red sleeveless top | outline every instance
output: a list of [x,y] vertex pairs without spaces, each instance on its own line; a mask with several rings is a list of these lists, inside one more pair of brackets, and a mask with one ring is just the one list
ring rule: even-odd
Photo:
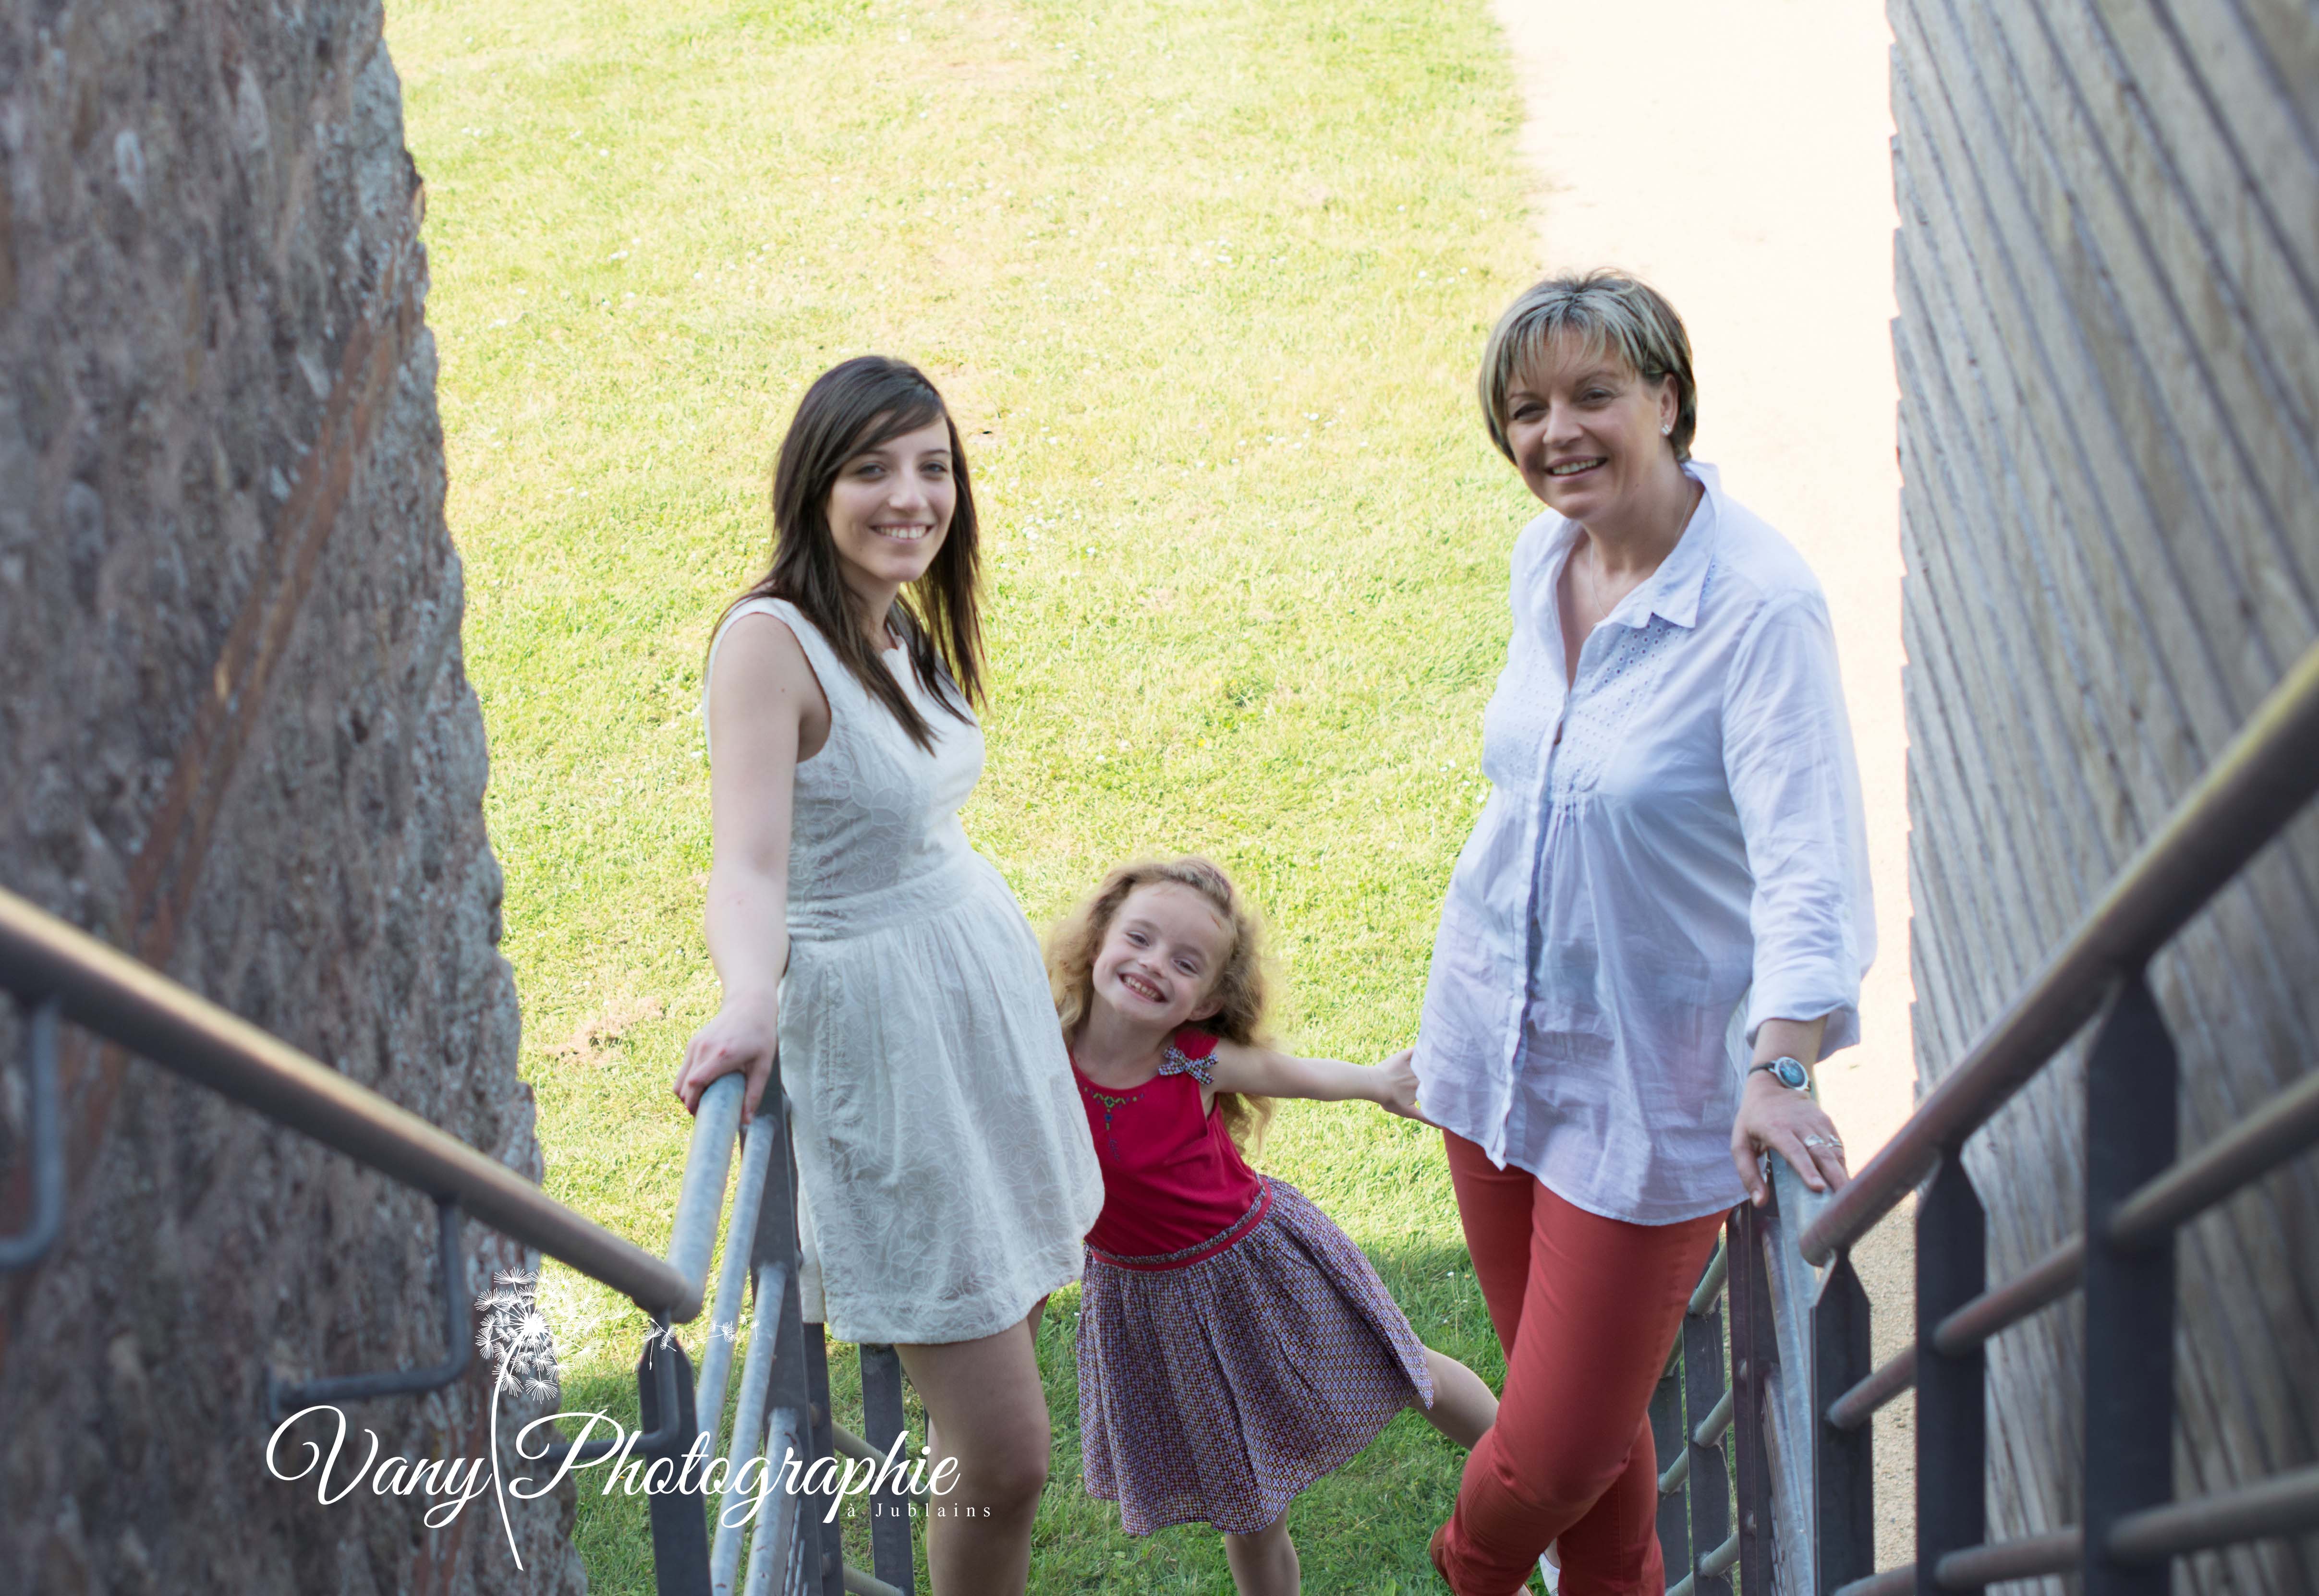
[[1105,1181],[1105,1204],[1086,1244],[1105,1260],[1129,1268],[1157,1269],[1184,1267],[1226,1249],[1253,1229],[1268,1205],[1269,1188],[1246,1162],[1217,1111],[1202,1112],[1202,1090],[1209,1077],[1216,1037],[1188,1025],[1171,1036],[1158,1075],[1141,1086],[1120,1092],[1096,1086],[1072,1065]]

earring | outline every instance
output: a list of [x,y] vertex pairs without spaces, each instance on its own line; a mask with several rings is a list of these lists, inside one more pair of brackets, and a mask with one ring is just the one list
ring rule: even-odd
[[1671,436],[1672,428],[1672,423],[1663,422],[1660,429],[1663,436]]

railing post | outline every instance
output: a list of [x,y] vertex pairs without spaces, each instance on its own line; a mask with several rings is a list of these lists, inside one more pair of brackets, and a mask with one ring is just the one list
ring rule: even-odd
[[[807,1509],[800,1519],[810,1524],[814,1539],[807,1543],[807,1590],[821,1596],[843,1596],[843,1524],[839,1519],[824,1520],[835,1489],[834,1479],[826,1491],[800,1493]],[[804,1323],[801,1330],[808,1405],[807,1411],[808,1465],[834,1456],[835,1433],[828,1380],[826,1332],[822,1323]]]
[[[904,1442],[898,1458],[905,1470],[909,1461],[900,1359],[892,1346],[863,1344],[858,1348],[864,1409],[864,1439],[882,1457],[889,1455],[898,1437]],[[872,1573],[907,1596],[915,1596],[911,1515],[914,1502],[898,1476],[884,1488],[869,1493],[871,1513]]]
[[[1656,1456],[1663,1474],[1680,1461],[1687,1461],[1687,1438],[1683,1419],[1682,1368],[1682,1339],[1678,1334],[1663,1375],[1655,1390],[1648,1411]],[[1657,1511],[1657,1532],[1670,1582],[1691,1565],[1687,1490],[1680,1483],[1660,1496]]]
[[1701,1561],[1722,1545],[1729,1534],[1729,1481],[1719,1437],[1713,1445],[1701,1445],[1694,1438],[1697,1429],[1719,1403],[1725,1394],[1723,1314],[1720,1297],[1709,1301],[1699,1314],[1686,1314],[1682,1331],[1689,1472],[1688,1481],[1690,1555],[1692,1596],[1729,1596],[1729,1582],[1727,1577],[1702,1573]]
[[[781,1302],[755,1303],[757,1334],[770,1313],[776,1328],[772,1411],[790,1410],[799,1414],[799,1438],[803,1453],[796,1477],[800,1483],[820,1460],[833,1456],[835,1435],[827,1378],[826,1335],[822,1325],[802,1321],[801,1273],[793,1132],[777,1060],[762,1104],[779,1105],[783,1132],[774,1146],[760,1213],[752,1264],[787,1263]],[[824,1521],[835,1484],[827,1491],[799,1491],[796,1515],[804,1590],[810,1596],[843,1596],[842,1524]]]
[[65,1148],[60,1123],[59,1074],[60,1000],[52,995],[36,1000],[19,996],[16,1002],[24,1033],[28,1097],[27,1136],[32,1195],[32,1214],[23,1231],[0,1239],[0,1273],[27,1268],[43,1258],[60,1231],[66,1202]]
[[1985,1213],[1957,1147],[1945,1150],[1939,1170],[1921,1198],[1916,1222],[1916,1387],[1917,1591],[1919,1596],[1939,1596],[1936,1571],[1942,1555],[1981,1544],[1986,1540],[1985,1356],[1980,1346],[1959,1357],[1945,1357],[1936,1350],[1936,1328],[1952,1312],[1980,1294],[1987,1285]]
[[1846,1432],[1830,1424],[1827,1415],[1836,1399],[1871,1373],[1870,1307],[1846,1252],[1835,1258],[1814,1301],[1811,1316],[1812,1397],[1818,1591],[1825,1596],[1874,1572],[1872,1425]]
[[1764,1422],[1765,1400],[1777,1360],[1776,1333],[1764,1252],[1766,1222],[1773,1213],[1744,1203],[1733,1210],[1727,1228],[1728,1282],[1733,1364],[1733,1465],[1739,1524],[1739,1588],[1744,1596],[1767,1596],[1771,1590],[1773,1516]]
[[264,1381],[269,1419],[275,1420],[311,1405],[429,1393],[453,1384],[465,1375],[474,1348],[472,1304],[466,1284],[466,1267],[461,1246],[461,1212],[455,1197],[438,1195],[438,1290],[443,1300],[447,1353],[444,1361],[428,1367],[324,1378],[293,1384],[281,1384],[269,1365]]
[[[699,1490],[668,1490],[648,1493],[650,1531],[657,1596],[709,1596],[711,1582],[707,1519]],[[694,1444],[698,1427],[693,1403],[693,1373],[689,1358],[664,1327],[650,1339],[638,1366],[641,1428],[647,1434],[663,1431],[672,1406],[676,1415],[675,1440],[665,1455],[647,1461],[647,1472],[663,1459],[681,1469],[688,1446]]]
[[2086,1065],[2087,1137],[2084,1411],[2085,1491],[2082,1596],[2169,1596],[2171,1563],[2161,1560],[2134,1568],[2108,1561],[2103,1551],[2114,1525],[2129,1513],[2171,1501],[2176,1299],[2174,1231],[2134,1249],[2120,1248],[2108,1240],[2112,1216],[2127,1196],[2175,1162],[2178,1136],[2178,1066],[2171,1036],[2140,971],[2122,986],[2094,1040]]
[[[748,1276],[753,1283],[765,1280],[767,1265],[780,1267],[778,1300],[753,1297],[749,1336],[774,1336],[767,1417],[766,1464],[775,1477],[774,1494],[796,1485],[795,1501],[781,1510],[760,1515],[754,1528],[760,1537],[792,1525],[799,1545],[797,1554],[810,1596],[839,1596],[838,1525],[823,1525],[826,1493],[808,1493],[800,1486],[815,1460],[829,1455],[832,1438],[821,1329],[802,1321],[796,1170],[790,1127],[778,1056],[761,1103],[760,1114],[778,1113],[780,1134],[771,1141],[750,1254]],[[790,1548],[768,1547],[766,1556],[778,1555],[774,1587],[787,1596]],[[760,1555],[753,1546],[750,1564],[757,1565]],[[797,1416],[793,1429],[782,1414]]]

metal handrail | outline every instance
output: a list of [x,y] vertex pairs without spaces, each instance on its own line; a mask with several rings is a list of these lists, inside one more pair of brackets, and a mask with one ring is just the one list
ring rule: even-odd
[[1811,1192],[1784,1159],[1773,1158],[1766,1166],[1773,1197],[1756,1227],[1767,1295],[1773,1364],[1764,1382],[1759,1432],[1767,1477],[1764,1519],[1773,1596],[1817,1591],[1814,1535],[1812,1321],[1813,1305],[1821,1284],[1818,1273],[1803,1260],[1797,1240],[1829,1194]]
[[2022,1272],[1954,1310],[1940,1321],[1934,1330],[1934,1348],[1943,1356],[1954,1357],[1967,1353],[2003,1330],[2075,1292],[2081,1284],[2085,1264],[2084,1238],[2074,1237],[2053,1247]]
[[[2107,1557],[2125,1565],[2147,1565],[2190,1552],[2306,1529],[2319,1505],[2319,1466],[2211,1495],[2142,1510],[2119,1520],[2104,1543]],[[2043,1577],[2070,1572],[2080,1563],[2085,1549],[2082,1526],[2072,1527],[1948,1553],[1936,1564],[1936,1581],[1944,1590],[1973,1591],[1996,1582]],[[1841,1587],[1835,1596],[1872,1596],[1890,1589],[1914,1591],[1914,1564],[1886,1571]]]
[[1735,1388],[1727,1386],[1710,1412],[1692,1430],[1691,1439],[1693,1447],[1709,1447],[1716,1446],[1731,1423],[1736,1407],[1737,1394]]
[[1956,1067],[1929,1093],[1902,1128],[1839,1194],[1801,1238],[1805,1258],[1818,1265],[1849,1245],[1892,1209],[1936,1164],[1944,1149],[1955,1146],[2034,1076],[2106,1003],[2124,974],[2139,969],[2319,791],[2319,646],[2312,647],[2267,698],[2161,828],[2125,868],[2068,942]]
[[[2118,1201],[2094,1233],[2115,1255],[2161,1250],[2176,1230],[2319,1141],[2319,1074],[2282,1092],[2191,1157],[2171,1163]],[[2191,1551],[2319,1527],[2319,1467],[2306,1467],[2198,1499],[2164,1501],[2116,1518],[2099,1545],[2103,1558],[2118,1564],[2152,1564]],[[1994,1334],[2078,1290],[2086,1280],[2090,1249],[2083,1234],[2058,1245],[2017,1276],[1973,1297],[1935,1321],[1929,1339],[1943,1358],[1971,1357]],[[2014,1539],[1963,1546],[1943,1553],[1935,1564],[1935,1584],[1961,1591],[2069,1571],[2084,1561],[2088,1539],[2081,1525]],[[1824,1420],[1836,1431],[1854,1431],[1881,1405],[1913,1384],[1921,1350],[1913,1343],[1828,1405]],[[1909,1585],[1910,1570],[1898,1568],[1840,1584],[1834,1596],[1878,1596]],[[2173,1274],[2169,1262],[2161,1277],[2170,1292]],[[2170,1340],[2170,1328],[2161,1323],[2157,1334]],[[1919,1446],[1926,1431],[1920,1413]]]
[[[2319,793],[2319,646],[2305,654],[2054,957],[1874,1160],[1803,1231],[1802,1256],[1831,1262],[1824,1298],[1831,1331],[1816,1337],[1822,1460],[1839,1444],[1853,1449],[1819,1478],[1821,1574],[1836,1596],[1877,1596],[1919,1588],[1963,1589],[2070,1571],[2158,1563],[2189,1551],[2319,1528],[2319,1468],[2306,1468],[2188,1501],[2172,1499],[2173,1346],[2179,1297],[2173,1242],[2180,1227],[2319,1141],[2319,1075],[2306,1076],[2186,1157],[2179,1153],[2179,1052],[2146,978],[2150,960]],[[2080,1288],[2087,1294],[2084,1523],[2001,1542],[1986,1538],[1985,1342]],[[1987,1282],[1985,1212],[1961,1156],[1966,1141],[2012,1093],[2052,1061],[2099,1012],[2086,1058],[2086,1226],[2001,1283]],[[1917,1212],[1917,1340],[1877,1369],[1867,1368],[1866,1305],[1845,1257],[1851,1245],[1927,1174]],[[1918,1569],[1872,1570],[1863,1426],[1877,1408],[1913,1384],[1917,1388]]]
[[[2177,1227],[2229,1197],[2253,1178],[2296,1156],[2319,1135],[2319,1072],[2314,1073],[2251,1114],[2197,1154],[2179,1163],[2121,1205],[2109,1224],[2110,1239],[2122,1245],[2135,1245]],[[1934,1346],[1951,1357],[1969,1352],[2023,1319],[2071,1295],[2081,1283],[2087,1254],[2084,1236],[2074,1236],[2058,1244],[2025,1269],[1948,1314],[1935,1329]],[[1832,1406],[1827,1419],[1841,1430],[1854,1429],[1912,1384],[1917,1348],[1913,1341]]]
[[[451,1357],[436,1368],[336,1378],[286,1390],[303,1400],[348,1400],[431,1389],[458,1376],[468,1362],[456,1242],[461,1212],[632,1298],[657,1324],[639,1366],[640,1394],[651,1432],[636,1444],[650,1456],[712,1445],[721,1429],[716,1406],[699,1411],[692,1372],[667,1330],[700,1313],[734,1160],[745,1081],[737,1074],[712,1081],[698,1104],[667,1259],[653,1257],[431,1123],[18,896],[0,888],[0,984],[31,1005],[36,1108],[53,1096],[54,1033],[60,1016],[436,1198]],[[771,1444],[826,1456],[833,1436],[873,1456],[871,1446],[831,1425],[818,1327],[808,1343],[799,1312],[786,1107],[776,1076],[744,1155],[727,1244],[726,1299],[711,1330],[710,1402],[721,1399],[744,1280],[754,1285],[760,1317],[750,1333],[740,1405],[726,1461],[764,1456]],[[745,1590],[790,1589],[791,1566],[817,1596],[853,1590],[884,1596],[909,1588],[909,1539],[881,1537],[879,1578],[844,1564],[835,1545],[787,1493],[772,1522],[752,1535]],[[710,1589],[712,1553],[699,1512],[654,1499],[652,1528],[662,1589]],[[52,1113],[35,1114],[36,1222],[23,1236],[7,1238],[11,1267],[32,1264],[45,1249],[61,1198],[61,1135]],[[864,1348],[864,1390],[878,1386],[870,1422],[873,1438],[901,1433],[900,1366],[889,1348]],[[729,1591],[739,1575],[739,1537],[726,1533],[713,1550],[715,1588]],[[614,1444],[596,1439],[581,1447],[556,1445],[524,1459],[599,1461]]]
[[399,1105],[13,893],[0,890],[0,978],[29,996],[56,997],[73,1023],[166,1066],[434,1197],[453,1199],[470,1216],[620,1291],[646,1310],[681,1322],[699,1313],[703,1284],[554,1199],[517,1173]]
[[2110,1240],[2120,1245],[2132,1246],[2169,1231],[2225,1199],[2249,1181],[2299,1153],[2319,1132],[2319,1071],[2313,1072],[2215,1140],[2209,1146],[2143,1187],[2120,1205],[2108,1224]]
[[1728,1241],[1718,1247],[1687,1303],[1685,1316],[1694,1318],[1706,1314],[1720,1297],[1727,1282],[1729,1261]]
[[1917,1352],[1913,1343],[1878,1366],[1874,1372],[1845,1393],[1827,1411],[1827,1422],[1838,1430],[1853,1431],[1867,1421],[1881,1408],[1914,1386]]

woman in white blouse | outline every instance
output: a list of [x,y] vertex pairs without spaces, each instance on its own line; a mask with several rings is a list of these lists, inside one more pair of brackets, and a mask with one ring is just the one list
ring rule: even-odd
[[1469,1456],[1453,1519],[1433,1537],[1433,1560],[1459,1596],[1509,1596],[1557,1540],[1566,1592],[1658,1592],[1665,1581],[1655,1530],[1656,1466],[1646,1408],[1727,1210],[1764,1195],[1763,1155],[1784,1156],[1815,1191],[1846,1178],[1842,1145],[1807,1088],[1817,1059],[1857,1040],[1857,989],[1874,951],[1862,807],[1827,607],[1815,579],[1784,538],[1721,492],[1714,469],[1688,457],[1697,414],[1687,336],[1671,306],[1634,278],[1601,272],[1538,284],[1501,318],[1484,358],[1480,391],[1492,438],[1547,509],[1515,543],[1510,654],[1484,719],[1484,769],[1493,789],[1454,871],[1438,933],[1414,1059],[1425,1115],[1443,1128],[1463,1227],[1509,1367],[1497,1425]]

